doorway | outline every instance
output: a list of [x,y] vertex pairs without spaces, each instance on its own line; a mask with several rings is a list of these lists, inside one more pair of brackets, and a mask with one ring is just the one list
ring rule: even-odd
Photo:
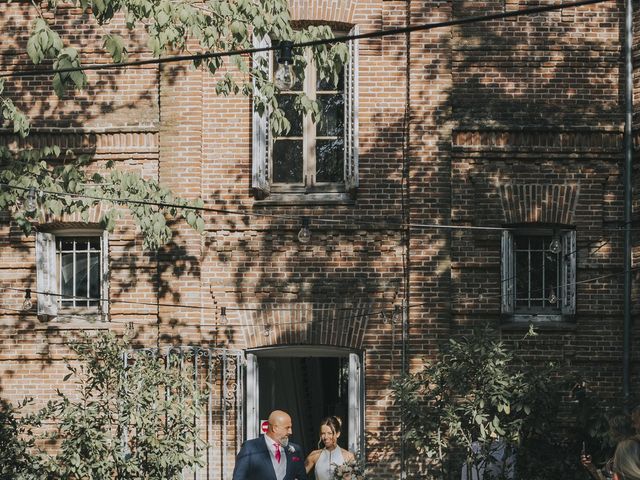
[[361,407],[363,390],[361,370],[361,356],[348,351],[326,348],[280,347],[281,348],[255,351],[247,354],[247,438],[255,438],[260,432],[261,422],[267,419],[270,412],[276,409],[284,410],[291,415],[293,424],[292,441],[301,445],[306,454],[318,448],[319,426],[322,419],[330,415],[339,416],[342,421],[342,432],[339,443],[342,447],[355,451],[361,451],[363,416]]

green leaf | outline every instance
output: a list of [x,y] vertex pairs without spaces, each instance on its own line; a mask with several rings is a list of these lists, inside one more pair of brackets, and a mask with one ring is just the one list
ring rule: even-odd
[[64,96],[65,90],[60,74],[55,74],[52,81],[54,90],[56,94],[59,98],[63,98]]
[[69,73],[72,80],[76,88],[81,89],[85,86],[86,82],[86,78],[85,74],[81,71],[73,71]]
[[43,60],[43,56],[38,44],[36,36],[31,36],[27,43],[27,53],[34,64],[39,64]]

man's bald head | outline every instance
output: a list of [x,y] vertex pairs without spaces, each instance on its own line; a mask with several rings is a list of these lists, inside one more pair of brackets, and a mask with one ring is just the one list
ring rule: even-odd
[[291,417],[285,412],[281,410],[275,410],[269,415],[268,420],[268,425],[280,424],[291,421]]
[[288,438],[292,433],[292,421],[289,414],[280,410],[275,410],[268,416],[268,426],[267,435],[276,441],[284,445],[288,444]]

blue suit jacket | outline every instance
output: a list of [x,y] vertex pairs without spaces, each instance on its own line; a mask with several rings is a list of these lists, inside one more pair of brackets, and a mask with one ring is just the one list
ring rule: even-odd
[[[237,455],[233,475],[233,480],[277,480],[269,452],[262,434],[259,438],[246,441]],[[285,480],[308,480],[304,466],[304,459],[300,446],[290,443],[289,446],[293,447],[294,452],[289,452],[289,447],[284,448],[287,461]]]

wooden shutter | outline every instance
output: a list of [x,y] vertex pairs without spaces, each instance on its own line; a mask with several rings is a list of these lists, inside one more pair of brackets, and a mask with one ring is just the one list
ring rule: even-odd
[[562,314],[567,315],[574,315],[576,311],[576,231],[572,230],[564,233],[562,239],[562,281],[561,290]]
[[511,315],[514,313],[515,305],[515,262],[513,250],[513,236],[512,232],[506,230],[502,232],[501,255],[501,310],[502,314]]
[[37,298],[37,305],[38,315],[57,316],[58,308],[57,296],[50,294],[55,294],[57,290],[56,285],[57,281],[56,266],[56,252],[55,237],[52,233],[37,232],[36,237],[36,262]]
[[250,353],[246,353],[246,398],[245,402],[246,434],[246,439],[253,439],[259,437],[261,430],[259,414],[259,381],[258,364],[257,355]]
[[100,271],[101,279],[101,296],[100,309],[101,313],[105,318],[109,311],[109,286],[108,282],[109,276],[109,262],[108,235],[107,231],[103,231],[101,238],[101,266],[100,264],[101,272]]
[[[269,170],[269,151],[270,147],[269,116],[270,111],[264,111],[261,116],[256,109],[256,101],[261,94],[260,94],[254,77],[253,108],[252,156],[252,186],[255,195],[259,198],[263,198],[269,195],[270,191]],[[269,78],[272,73],[272,56],[270,51],[254,52],[253,57],[254,69],[262,70],[267,69],[265,73]],[[260,39],[254,37],[253,42],[255,48],[262,48],[271,46],[270,37],[266,36]]]
[[348,449],[358,455],[362,455],[364,451],[364,439],[362,434],[364,422],[364,414],[363,410],[364,404],[364,377],[362,369],[362,362],[360,356],[350,352],[349,357],[348,398],[348,426],[349,442]]
[[[345,118],[344,120],[345,128],[344,173],[345,177],[345,185],[348,191],[354,193],[359,184],[358,163],[358,40],[352,40],[348,42],[349,52],[349,60],[345,66],[344,78],[345,94]],[[349,34],[352,35],[357,35],[359,31],[358,26],[354,26]]]

